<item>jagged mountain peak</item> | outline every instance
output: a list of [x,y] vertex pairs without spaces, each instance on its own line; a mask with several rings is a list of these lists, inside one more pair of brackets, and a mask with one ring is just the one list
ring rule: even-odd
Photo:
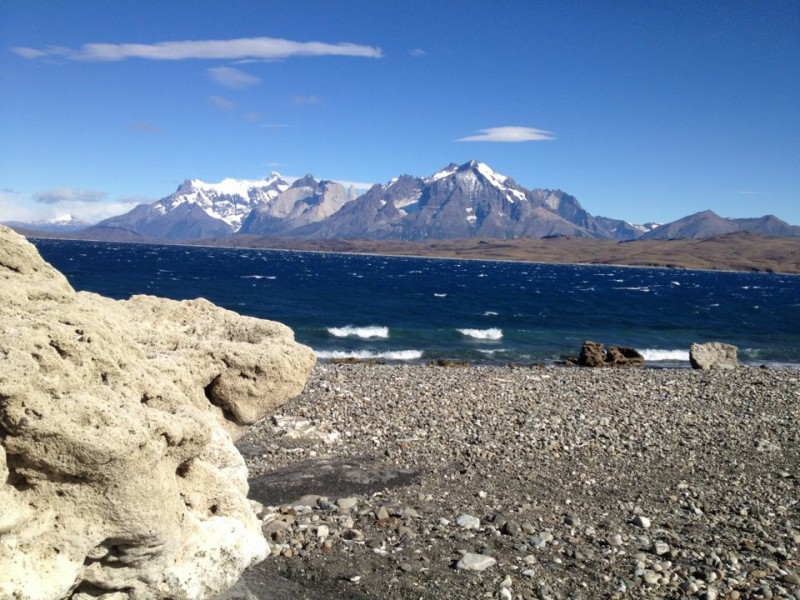
[[292,184],[292,188],[306,187],[310,187],[314,188],[318,185],[317,181],[311,173],[308,173],[302,177],[298,179]]

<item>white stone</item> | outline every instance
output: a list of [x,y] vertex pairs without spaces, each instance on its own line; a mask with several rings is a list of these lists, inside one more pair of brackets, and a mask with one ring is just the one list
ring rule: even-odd
[[495,565],[497,561],[492,557],[487,555],[471,553],[465,553],[456,565],[458,569],[477,571],[483,571]]
[[465,529],[469,529],[476,530],[480,528],[480,519],[471,515],[465,514],[459,516],[456,521],[457,525]]

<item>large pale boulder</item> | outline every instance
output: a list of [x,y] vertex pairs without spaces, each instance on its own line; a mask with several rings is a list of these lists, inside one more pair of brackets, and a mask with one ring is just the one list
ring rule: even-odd
[[246,567],[267,557],[269,549],[247,497],[247,471],[232,439],[246,425],[266,415],[301,391],[315,360],[311,350],[294,342],[291,330],[277,323],[242,317],[203,300],[180,302],[140,296],[121,302],[73,290],[64,277],[41,259],[33,245],[0,225],[0,599],[105,598],[109,600],[157,598],[202,598],[231,586]]
[[738,367],[737,347],[733,345],[717,342],[711,342],[707,343],[692,343],[690,346],[690,363],[693,368],[702,370],[719,369],[734,369]]

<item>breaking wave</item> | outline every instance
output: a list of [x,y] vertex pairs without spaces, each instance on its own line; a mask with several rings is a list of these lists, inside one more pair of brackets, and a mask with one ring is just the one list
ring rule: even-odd
[[689,362],[689,354],[688,350],[676,350],[648,349],[640,350],[640,352],[646,361],[660,362],[661,361],[680,361]]
[[403,350],[395,351],[375,352],[364,350],[360,351],[316,351],[316,356],[320,359],[343,359],[352,358],[361,360],[380,359],[403,361],[421,360],[423,352],[420,350]]
[[467,337],[482,340],[500,340],[503,336],[502,330],[498,328],[490,328],[488,329],[457,329],[458,332]]
[[335,337],[355,337],[365,339],[380,338],[385,339],[389,337],[389,328],[382,326],[366,326],[362,327],[347,326],[343,327],[331,327],[327,328],[328,333]]

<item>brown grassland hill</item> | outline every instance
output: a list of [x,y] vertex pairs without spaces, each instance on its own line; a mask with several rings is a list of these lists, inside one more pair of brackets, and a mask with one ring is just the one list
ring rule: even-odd
[[[315,240],[237,235],[180,243],[216,247],[237,247],[368,254],[575,264],[605,264],[631,266],[716,270],[774,272],[800,274],[800,237],[776,237],[744,232],[736,232],[715,237],[699,239],[646,240],[642,239],[624,242],[614,240],[582,238],[565,236],[541,238],[497,239],[459,239],[410,242],[366,239],[351,240],[337,239]],[[133,235],[129,232],[109,228],[106,232],[58,234],[17,230],[28,238],[50,238],[135,243],[175,244],[172,242]]]
[[706,239],[638,240],[626,242],[572,237],[526,238],[511,240],[485,239],[462,239],[413,242],[365,240],[308,240],[254,237],[241,235],[201,241],[201,245],[265,248],[333,252],[532,262],[585,264],[609,264],[630,266],[742,271],[761,271],[800,274],[800,238],[774,237],[739,232]]

